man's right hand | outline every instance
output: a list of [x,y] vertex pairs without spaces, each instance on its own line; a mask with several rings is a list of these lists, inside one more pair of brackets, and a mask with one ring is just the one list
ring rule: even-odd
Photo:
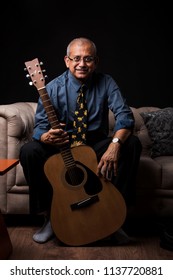
[[[42,134],[41,138],[41,142],[48,144],[59,146],[61,146],[69,142],[69,137],[68,133],[61,128],[56,129],[52,129],[52,128],[47,132]],[[65,124],[60,123],[61,127],[65,126]]]

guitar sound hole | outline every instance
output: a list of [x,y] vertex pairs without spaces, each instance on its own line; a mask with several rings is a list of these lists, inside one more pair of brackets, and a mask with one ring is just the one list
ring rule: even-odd
[[76,166],[76,167],[71,168],[67,171],[65,175],[65,180],[66,178],[67,183],[73,186],[76,186],[82,183],[84,179],[84,173],[82,169]]

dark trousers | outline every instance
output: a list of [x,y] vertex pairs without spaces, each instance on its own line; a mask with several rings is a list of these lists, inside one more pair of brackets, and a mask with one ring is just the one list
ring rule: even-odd
[[[50,145],[44,144],[38,141],[33,141],[22,145],[20,152],[20,157],[19,157],[21,165],[22,165],[25,177],[29,186],[30,196],[30,213],[36,213],[44,211],[50,209],[51,202],[52,198],[52,187],[47,178],[44,172],[44,164],[48,158],[54,154],[60,152],[57,148]],[[117,176],[112,178],[112,182],[116,187],[122,194],[126,202],[127,206],[135,203],[135,199],[136,177],[141,151],[141,144],[139,140],[135,135],[131,135],[121,147],[120,158],[118,164],[118,169]],[[106,138],[96,143],[91,140],[89,144],[95,150],[98,160],[98,161],[106,150],[111,141],[111,138]]]

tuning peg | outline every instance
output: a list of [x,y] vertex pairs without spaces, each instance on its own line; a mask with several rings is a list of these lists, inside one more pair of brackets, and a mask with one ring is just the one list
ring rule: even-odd
[[29,84],[31,87],[33,84],[33,82],[30,81]]
[[24,71],[27,71],[31,69],[30,65],[27,69],[25,66]]
[[43,65],[43,62],[39,62],[41,63],[36,63],[35,66],[38,67]]

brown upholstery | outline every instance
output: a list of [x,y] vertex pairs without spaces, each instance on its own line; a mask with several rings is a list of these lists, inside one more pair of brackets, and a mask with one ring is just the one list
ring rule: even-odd
[[[147,112],[160,109],[156,107],[148,107],[134,108],[132,107],[136,123],[135,125],[134,134],[138,136],[142,144],[143,148],[140,161],[139,170],[137,176],[137,196],[136,215],[147,215],[160,217],[173,216],[173,156],[164,156],[153,159],[150,156],[150,149],[152,144],[146,127],[142,118],[139,112]],[[5,105],[0,105],[0,125],[1,129],[0,140],[1,147],[0,152],[0,158],[18,158],[20,147],[31,138],[34,122],[34,115],[37,103],[21,102]],[[22,168],[19,164],[6,174],[0,177],[0,207],[3,214],[29,214],[29,192],[27,184],[23,174]],[[113,114],[110,112],[110,133],[111,135],[114,122]]]

